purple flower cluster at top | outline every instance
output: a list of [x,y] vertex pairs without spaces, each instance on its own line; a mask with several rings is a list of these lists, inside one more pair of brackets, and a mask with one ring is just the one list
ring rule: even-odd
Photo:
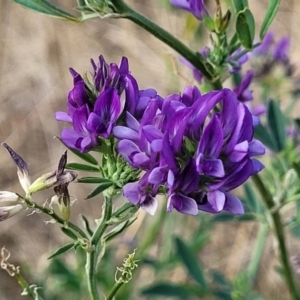
[[113,130],[114,136],[119,140],[118,151],[131,166],[142,169],[145,173],[139,182],[129,183],[123,188],[124,196],[134,204],[139,204],[149,213],[154,214],[158,203],[155,197],[160,191],[168,194],[167,211],[175,210],[185,214],[196,215],[199,210],[215,213],[225,210],[235,214],[242,214],[244,210],[240,200],[229,192],[242,184],[252,175],[260,171],[264,167],[254,156],[263,154],[265,150],[263,146],[259,141],[253,140],[253,123],[252,116],[248,109],[243,103],[239,102],[235,93],[228,89],[210,92],[204,95],[195,87],[187,87],[182,95],[177,94],[169,95],[163,100],[159,97],[145,97],[143,113],[135,117],[131,112],[126,111],[126,126],[116,126]]
[[202,17],[208,16],[208,11],[204,3],[204,0],[170,0],[170,2],[171,4],[187,11],[194,15],[197,19],[201,20],[204,18]]
[[137,83],[130,73],[127,58],[123,57],[119,66],[115,63],[107,64],[102,56],[100,55],[98,65],[92,60],[93,74],[93,84],[88,84],[74,69],[69,69],[73,77],[74,85],[73,89],[69,92],[67,106],[67,112],[56,112],[56,119],[59,121],[64,121],[72,124],[74,129],[66,128],[62,130],[61,137],[64,143],[69,147],[74,148],[82,152],[86,152],[100,145],[98,137],[107,138],[111,133],[113,128],[124,109],[132,113],[136,110],[136,105],[139,94]]
[[289,37],[285,36],[281,38],[278,42],[275,42],[274,35],[272,32],[268,32],[265,36],[263,40],[262,44],[253,50],[253,55],[256,56],[270,56],[270,58],[276,61],[278,61],[285,62],[289,60],[289,55],[290,41]]

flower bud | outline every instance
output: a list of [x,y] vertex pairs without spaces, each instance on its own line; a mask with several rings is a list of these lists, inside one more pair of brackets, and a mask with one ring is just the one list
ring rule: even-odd
[[20,198],[19,197],[16,193],[11,192],[7,191],[0,191],[0,207],[3,206],[9,206],[13,204],[17,204]]
[[61,185],[66,185],[75,180],[77,176],[77,173],[73,171],[65,170],[64,170],[67,160],[67,152],[65,151],[60,160],[56,171],[49,172],[43,175],[37,179],[30,185],[29,189],[29,193],[30,195],[42,190],[53,188],[57,187]]
[[61,216],[64,221],[68,221],[70,217],[70,198],[67,186],[67,184],[63,185],[61,185],[54,188],[55,193],[56,193],[58,205],[61,215]]
[[26,193],[28,193],[30,182],[28,171],[28,167],[26,162],[22,159],[22,157],[17,154],[14,150],[5,143],[0,144],[5,147],[16,164],[17,166],[17,173],[19,180],[20,183],[23,189]]
[[16,204],[18,205],[6,206],[0,207],[0,221],[4,221],[18,213],[18,212],[22,210],[23,206],[20,204]]

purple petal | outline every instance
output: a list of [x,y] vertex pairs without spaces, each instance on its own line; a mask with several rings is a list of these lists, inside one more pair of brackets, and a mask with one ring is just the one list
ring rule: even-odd
[[97,99],[95,103],[94,110],[95,113],[100,117],[101,121],[107,123],[108,121],[115,122],[121,112],[121,106],[120,99],[118,93],[118,91],[114,88],[108,88],[108,89],[101,93]]
[[195,191],[198,185],[199,181],[199,175],[196,169],[196,164],[194,159],[189,159],[189,160],[184,167],[176,179],[181,182],[179,184],[180,186],[182,191],[183,191],[187,194]]
[[126,184],[123,188],[123,194],[126,199],[133,204],[136,205],[139,203],[140,199],[139,186],[137,182],[133,183],[130,183]]
[[125,139],[131,140],[132,141],[138,143],[139,139],[139,133],[127,127],[123,126],[117,126],[113,128],[113,133],[116,138],[120,140]]
[[258,160],[256,159],[251,159],[252,163],[252,171],[251,175],[257,174],[259,172],[263,169],[264,169],[265,166]]
[[219,155],[221,151],[223,144],[223,132],[220,120],[219,119],[216,115],[214,115],[209,123],[205,128],[198,147],[197,152],[198,153],[203,153],[204,157],[207,158],[217,158]]
[[148,196],[146,200],[141,203],[141,208],[143,209],[151,215],[154,215],[157,209],[158,205],[158,204],[157,200],[153,197]]
[[121,140],[118,144],[118,148],[117,146],[118,151],[126,161],[132,164],[132,155],[133,155],[140,152],[140,150],[138,146],[133,142],[129,140]]
[[[168,170],[169,170],[167,166],[163,166],[161,167],[157,167],[152,170],[148,178],[149,183],[154,184],[162,184],[166,181],[167,177]],[[171,174],[175,175],[171,172],[170,176],[173,176],[170,179],[170,181],[173,185],[174,180],[174,176]]]
[[223,210],[225,202],[225,194],[222,192],[218,190],[214,191],[212,191],[207,193],[207,197],[208,201],[211,205],[213,210],[214,210],[217,212],[219,212]]
[[125,108],[129,113],[133,115],[135,113],[137,104],[138,102],[138,98],[139,94],[138,85],[134,77],[129,74],[128,73],[125,77],[124,75],[124,81],[126,97],[126,103]]
[[56,112],[55,115],[56,120],[59,121],[67,122],[72,123],[72,119],[66,112],[62,112],[58,111],[60,112]]
[[173,194],[168,198],[167,211],[171,211],[174,208],[181,213],[186,214],[193,215],[197,215],[198,213],[198,208],[195,200],[181,194]]
[[73,124],[74,130],[81,133],[86,135],[88,132],[87,128],[86,128],[88,116],[89,116],[89,111],[87,106],[82,106],[74,112],[73,119]]
[[140,123],[127,111],[126,112],[126,122],[128,127],[136,131],[137,132],[139,132],[140,127]]
[[196,162],[197,166],[197,171],[201,174],[203,174],[207,176],[212,176],[220,178],[225,176],[225,173],[223,164],[222,160],[218,159],[204,159],[202,154],[200,154],[197,158]]
[[132,155],[132,163],[134,167],[139,167],[144,168],[148,166],[149,164],[150,159],[149,158],[144,152],[142,152]]
[[142,127],[142,131],[145,136],[150,143],[154,140],[159,139],[161,139],[162,141],[163,136],[162,132],[156,128],[152,125],[146,125]]
[[244,208],[241,202],[238,198],[233,195],[229,193],[225,193],[226,197],[226,202],[224,206],[224,210],[225,210],[231,213],[236,215],[240,215],[244,214]]
[[263,155],[265,152],[265,148],[263,144],[259,141],[258,140],[254,140],[249,143],[249,156],[252,157],[250,156]]

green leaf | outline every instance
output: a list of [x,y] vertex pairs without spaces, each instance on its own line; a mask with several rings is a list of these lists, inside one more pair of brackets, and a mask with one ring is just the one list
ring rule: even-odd
[[69,244],[68,244],[64,246],[59,249],[49,257],[47,258],[50,259],[51,259],[68,251],[72,249],[73,247],[74,249],[75,243],[71,243]]
[[256,196],[251,186],[247,183],[245,184],[244,185],[244,190],[246,198],[246,203],[251,212],[252,212],[255,214],[260,214],[263,210],[263,208]]
[[69,163],[66,165],[66,169],[75,170],[83,171],[94,172],[98,172],[99,174],[99,168],[96,168],[96,167],[83,164],[77,163]]
[[183,240],[182,240],[178,237],[176,237],[175,240],[176,245],[177,253],[181,259],[190,275],[199,283],[202,288],[206,289],[206,283],[202,269],[194,252],[191,250],[189,246],[185,244]]
[[77,180],[77,182],[82,183],[95,183],[93,184],[98,183],[110,183],[113,181],[104,178],[98,177],[82,177]]
[[55,136],[55,138],[56,138],[67,148],[74,154],[83,160],[93,165],[99,166],[98,162],[91,154],[87,153],[82,153],[75,149],[73,149],[67,146],[59,137]]
[[88,195],[86,198],[87,199],[89,199],[96,196],[97,195],[101,193],[114,184],[111,182],[106,182],[104,183],[103,183],[99,185],[90,193]]
[[233,221],[235,218],[235,216],[231,214],[226,213],[223,213],[215,215],[212,219],[212,221],[217,222],[224,222]]
[[83,225],[86,230],[91,237],[93,235],[93,231],[90,227],[89,223],[87,219],[84,215],[80,215]]
[[211,270],[210,273],[213,281],[220,286],[222,286],[222,288],[230,291],[232,287],[231,283],[230,283],[222,273],[216,270]]
[[71,14],[63,10],[49,2],[45,0],[11,0],[14,2],[28,9],[54,17],[70,20],[71,21],[80,22],[80,20]]
[[285,125],[285,121],[284,116],[278,105],[277,101],[271,100],[269,103],[267,113],[267,117],[268,127],[270,131],[270,136],[272,139],[275,146],[275,151],[278,152],[282,151],[285,147],[286,140]]
[[158,283],[160,284],[155,284],[148,287],[142,290],[142,295],[151,295],[169,297],[176,297],[180,299],[186,298],[186,299],[195,295],[192,291],[186,290],[188,289],[184,286],[166,283]]
[[254,127],[254,132],[255,138],[259,140],[267,147],[271,150],[274,151],[276,151],[276,146],[273,140],[270,136],[270,134],[268,130],[261,124],[258,124],[258,125]]
[[291,231],[291,233],[294,237],[299,239],[300,237],[300,224],[297,224],[297,225],[293,227],[290,231]]
[[104,236],[104,240],[107,241],[111,240],[112,239],[116,236],[123,232],[126,228],[130,226],[137,218],[135,216],[131,218],[122,223],[115,227],[109,232]]
[[245,9],[239,12],[237,16],[236,25],[236,31],[241,44],[243,46],[247,49],[252,49],[255,32],[255,22],[252,14],[249,8],[245,8]]
[[260,31],[260,39],[263,40],[263,39],[277,12],[280,4],[280,0],[269,0],[269,2],[266,14],[263,21]]
[[72,239],[76,241],[77,241],[78,238],[74,232],[69,229],[65,228],[66,227],[61,227],[62,232]]
[[248,0],[232,0],[233,5],[235,9],[236,13],[239,13],[237,12],[244,10],[247,6],[248,8]]

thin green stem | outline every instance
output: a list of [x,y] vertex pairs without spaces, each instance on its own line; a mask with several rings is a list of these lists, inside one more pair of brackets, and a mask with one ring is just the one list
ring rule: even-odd
[[43,300],[43,298],[42,298],[38,295],[37,291],[35,292],[34,292],[32,287],[30,287],[28,283],[26,281],[21,275],[17,273],[14,276],[17,280],[19,284],[28,295],[32,298],[36,300]]
[[72,229],[77,232],[80,236],[86,239],[87,239],[87,235],[77,226],[73,223],[69,221],[66,221],[64,220],[55,213],[53,209],[49,209],[45,207],[41,206],[36,203],[32,201],[22,197],[22,198],[25,202],[29,208],[34,208],[39,210],[48,215],[52,218],[57,222]]
[[195,68],[199,70],[202,74],[210,83],[214,89],[221,89],[221,82],[213,77],[208,71],[203,61],[203,57],[197,52],[195,52],[190,49],[179,40],[167,31],[162,28],[155,23],[148,19],[148,18],[132,9],[121,0],[110,0],[113,4],[115,9],[121,16],[130,20],[141,27],[176,51],[182,56],[190,62]]
[[107,297],[106,296],[106,300],[112,300],[117,292],[124,283],[123,281],[119,281],[117,282],[116,282],[112,289],[109,293]]
[[252,287],[258,270],[261,259],[269,229],[269,227],[267,223],[260,223],[258,233],[256,237],[256,242],[254,248],[252,252],[253,253],[247,270],[249,285],[249,287]]
[[292,299],[296,300],[300,299],[296,286],[293,275],[293,271],[291,267],[290,262],[288,258],[288,254],[285,239],[284,231],[282,222],[280,214],[278,209],[274,210],[275,204],[272,195],[269,190],[264,184],[260,177],[256,173],[252,178],[265,204],[269,210],[272,220],[274,232],[277,238],[281,261],[284,272],[286,282]]
[[92,237],[90,241],[93,251],[87,252],[86,269],[88,287],[91,299],[94,300],[100,300],[99,294],[97,288],[97,281],[96,279],[97,267],[99,259],[99,255],[103,249],[103,244],[101,240],[103,234],[108,226],[107,221],[111,218],[112,212],[112,197],[104,197],[104,210],[103,215],[101,221],[94,232]]

